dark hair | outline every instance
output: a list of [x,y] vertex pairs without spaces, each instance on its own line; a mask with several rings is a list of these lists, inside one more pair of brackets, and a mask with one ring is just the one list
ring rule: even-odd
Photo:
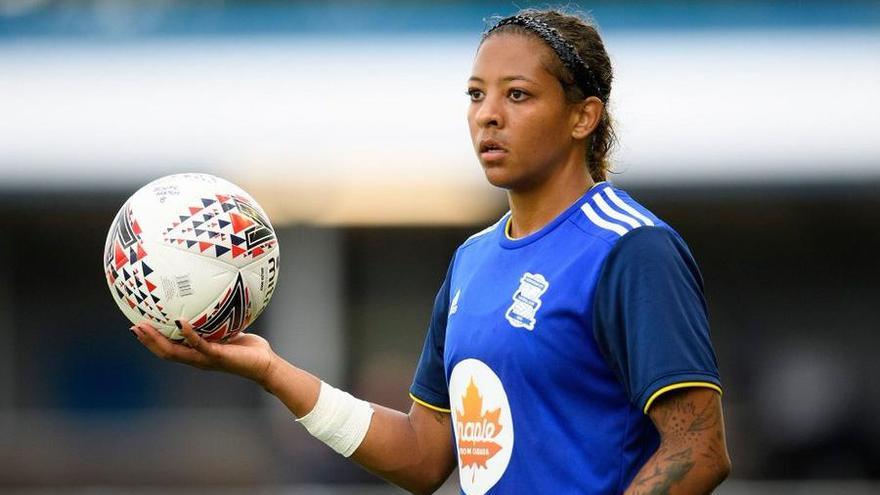
[[[579,56],[586,65],[595,83],[599,99],[606,104],[599,122],[587,142],[587,151],[586,164],[592,179],[598,182],[605,180],[610,168],[608,155],[616,142],[616,136],[607,106],[613,78],[613,72],[610,60],[595,23],[591,18],[575,14],[570,14],[553,9],[525,9],[518,12],[516,16],[535,19],[556,31],[562,38],[576,49]],[[575,76],[560,58],[558,52],[551,50],[558,54],[547,61],[548,69],[562,84],[567,100],[572,103],[584,100],[587,96],[575,80]],[[512,33],[530,35],[546,42],[548,41],[528,27],[516,23],[498,25],[488,31],[482,40],[500,33]],[[502,19],[495,18],[493,26]]]

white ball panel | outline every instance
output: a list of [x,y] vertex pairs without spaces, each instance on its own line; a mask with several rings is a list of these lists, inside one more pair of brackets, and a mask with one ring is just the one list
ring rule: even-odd
[[268,305],[278,283],[280,252],[277,245],[270,250],[266,252],[265,256],[240,270],[243,278],[250,289],[255,310],[252,319],[256,319],[259,315]]
[[219,297],[233,282],[238,272],[236,268],[222,262],[169,246],[150,244],[155,253],[154,259],[161,260],[161,268],[157,270],[161,275],[161,288],[163,289],[166,303],[166,311],[173,318],[183,318],[189,320],[200,314],[216,302]]

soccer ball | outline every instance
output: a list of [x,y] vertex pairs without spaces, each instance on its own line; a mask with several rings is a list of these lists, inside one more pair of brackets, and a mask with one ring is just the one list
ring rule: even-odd
[[104,269],[111,294],[126,317],[134,323],[147,319],[168,338],[180,341],[183,337],[173,321],[178,318],[189,320],[198,333],[208,341],[224,341],[245,329],[267,306],[274,291],[278,275],[279,250],[276,236],[266,214],[251,196],[230,182],[207,174],[186,173],[163,177],[142,187],[121,207],[112,224],[105,244]]

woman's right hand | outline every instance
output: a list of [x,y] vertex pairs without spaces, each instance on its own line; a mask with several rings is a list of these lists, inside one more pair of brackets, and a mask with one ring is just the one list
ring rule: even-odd
[[264,338],[254,334],[240,333],[224,343],[208,342],[196,333],[189,322],[182,320],[176,321],[185,339],[183,343],[176,343],[165,337],[147,321],[142,321],[130,328],[140,342],[159,358],[186,364],[202,369],[221,370],[254,380],[265,388],[268,379],[277,360],[277,356]]

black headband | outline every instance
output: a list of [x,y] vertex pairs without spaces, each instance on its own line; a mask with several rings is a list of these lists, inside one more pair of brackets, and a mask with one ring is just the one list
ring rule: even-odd
[[561,35],[557,30],[538,19],[523,15],[514,15],[502,19],[484,33],[482,37],[483,42],[494,30],[504,26],[511,25],[522,26],[540,37],[556,54],[573,76],[576,84],[586,97],[597,96],[605,103],[605,98],[601,96],[596,78],[589,66],[582,59],[574,46]]

